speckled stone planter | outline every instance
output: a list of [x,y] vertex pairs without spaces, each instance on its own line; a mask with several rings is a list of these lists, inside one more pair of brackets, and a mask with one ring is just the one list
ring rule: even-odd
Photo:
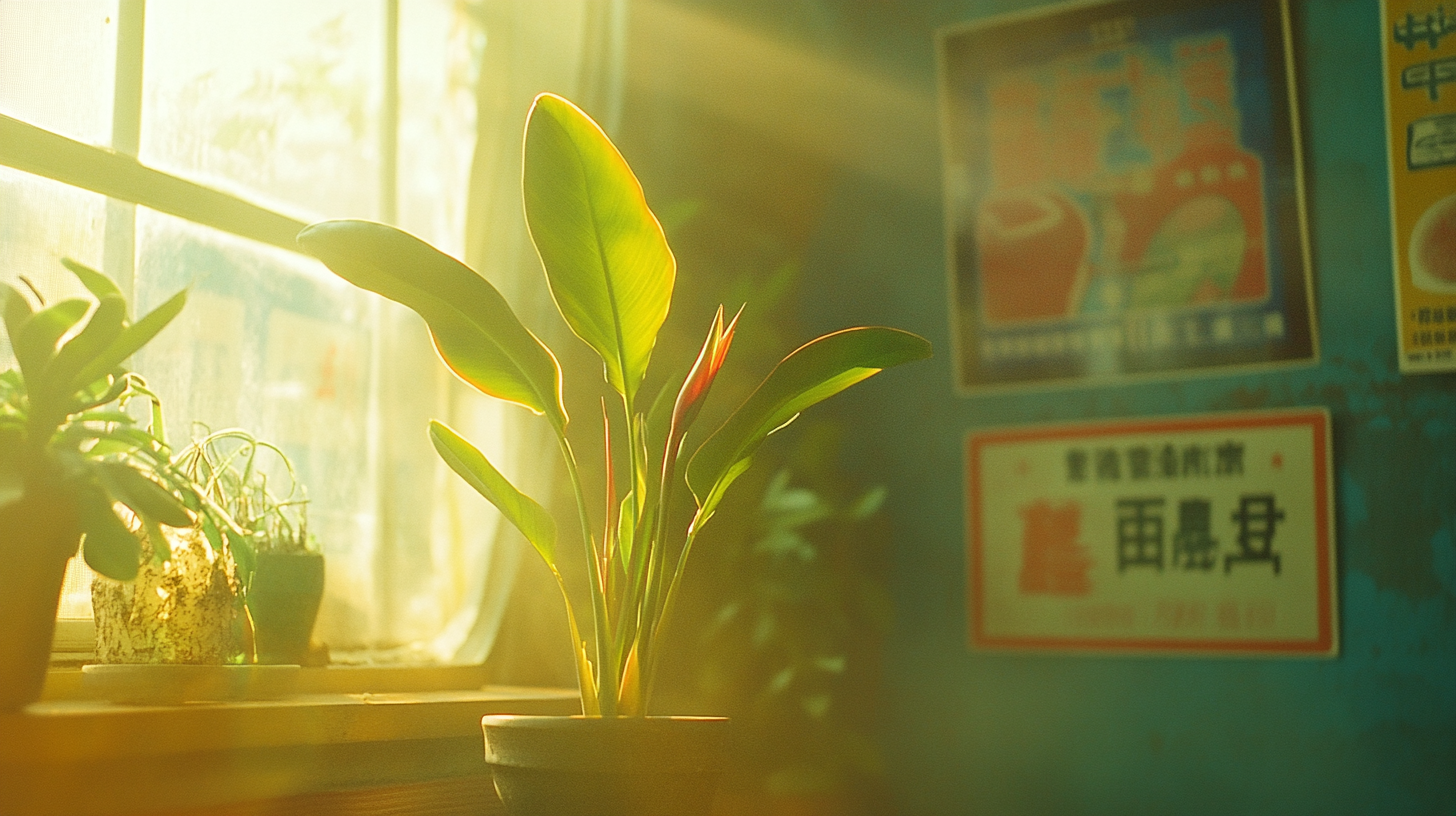
[[242,661],[248,629],[234,562],[228,553],[213,553],[200,530],[163,528],[172,550],[171,560],[159,565],[152,560],[150,545],[143,538],[143,562],[135,581],[121,582],[98,576],[92,586],[93,609],[97,632],[97,659],[104,663],[167,663],[223,665]]

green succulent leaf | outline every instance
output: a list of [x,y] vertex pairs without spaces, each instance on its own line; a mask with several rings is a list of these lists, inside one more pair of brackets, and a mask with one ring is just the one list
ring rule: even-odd
[[701,508],[702,521],[709,515],[731,481],[746,469],[746,461],[767,436],[792,421],[801,411],[889,367],[931,356],[931,345],[921,337],[895,328],[862,327],[842,330],[811,341],[782,360],[743,405],[697,450],[687,468],[687,481]]
[[133,424],[135,420],[129,415],[121,411],[109,410],[88,410],[75,415],[74,419],[84,422],[96,422],[122,424]]
[[561,399],[560,370],[553,354],[523,325],[494,286],[464,264],[415,237],[390,226],[356,219],[315,223],[298,234],[301,249],[324,263],[331,271],[355,285],[381,295],[414,310],[428,323],[439,356],[460,378],[487,395],[524,406],[538,414],[546,414],[556,427],[565,427],[567,416]]
[[82,549],[85,561],[94,571],[113,579],[123,581],[133,580],[138,572],[141,550],[139,540],[116,515],[112,508],[111,501],[103,490],[91,488],[80,491],[77,498],[81,526],[85,534]]
[[675,262],[661,226],[649,208],[635,175],[601,128],[573,104],[557,95],[538,95],[528,117],[524,148],[523,193],[528,228],[542,261],[553,297],[570,328],[603,358],[609,383],[620,393],[633,398],[645,374],[658,332],[668,313],[675,276]]
[[116,462],[99,462],[97,469],[108,492],[144,519],[149,519],[174,527],[189,527],[195,522],[179,499],[161,485],[145,476],[132,467]]
[[211,512],[202,509],[202,505],[195,494],[186,497],[186,504],[192,509],[199,512],[200,518],[200,526],[210,549],[216,553],[225,551],[226,541],[223,535],[223,529]]
[[89,291],[99,300],[103,300],[109,296],[124,297],[121,289],[106,275],[94,269],[69,258],[62,258],[61,263],[76,276],[85,288]]
[[183,289],[157,308],[134,323],[125,327],[109,345],[89,360],[70,380],[66,387],[71,393],[83,389],[114,370],[151,340],[180,313],[186,302],[187,293]]
[[247,536],[228,531],[225,535],[231,552],[244,582],[249,583],[256,568],[257,560],[255,548]]
[[53,304],[38,311],[20,325],[18,334],[12,330],[13,350],[33,399],[38,392],[49,391],[44,375],[47,366],[56,354],[56,347],[61,338],[73,329],[91,308],[91,302],[83,299],[67,299]]
[[20,330],[23,325],[33,314],[33,309],[28,298],[21,292],[13,286],[7,283],[0,283],[0,301],[3,301],[3,317],[7,335],[13,344],[20,335]]
[[158,564],[162,564],[171,559],[172,555],[169,541],[156,521],[142,517],[141,523],[144,534],[152,545],[153,561]]
[[108,438],[131,443],[137,450],[151,450],[158,444],[158,440],[149,433],[142,429],[130,426],[123,426],[110,429],[105,435]]
[[439,456],[465,481],[498,509],[527,539],[551,568],[556,569],[555,549],[556,529],[554,520],[543,507],[510,484],[508,480],[494,468],[480,451],[443,423],[430,421],[430,436]]
[[64,344],[56,355],[45,367],[44,379],[55,391],[50,396],[58,399],[68,397],[88,382],[76,383],[77,375],[115,342],[123,332],[127,304],[119,294],[108,294],[102,297],[84,328]]
[[74,412],[84,412],[113,402],[127,392],[131,385],[130,379],[124,376],[124,372],[119,370],[112,373],[114,378],[94,380],[88,387],[84,387],[74,394],[70,410]]

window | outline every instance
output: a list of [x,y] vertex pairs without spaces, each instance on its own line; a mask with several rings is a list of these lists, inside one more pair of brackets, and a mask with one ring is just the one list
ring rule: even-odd
[[[600,73],[583,62],[585,38],[619,2],[560,0],[505,5],[444,0],[258,0],[243,4],[196,3],[189,0],[0,0],[0,280],[25,276],[49,297],[80,292],[58,261],[72,256],[115,277],[142,311],[183,287],[192,290],[183,315],[131,363],[163,398],[169,441],[180,449],[195,428],[243,427],[287,450],[310,494],[309,525],[326,557],[328,587],[316,634],[340,661],[477,662],[484,657],[502,604],[483,595],[509,588],[517,542],[495,549],[496,513],[455,482],[425,442],[426,418],[447,417],[507,468],[520,456],[505,410],[457,388],[434,359],[423,324],[400,307],[350,287],[293,249],[292,235],[305,223],[323,218],[362,217],[394,223],[463,258],[469,239],[480,245],[470,260],[512,273],[535,268],[519,220],[501,202],[518,201],[519,127],[532,94],[547,88],[572,93],[583,75]],[[77,558],[65,590],[62,617],[89,618],[89,577]],[[475,210],[474,230],[492,235],[470,239],[466,208]],[[530,287],[491,276],[505,292]],[[0,367],[14,364],[0,345]],[[476,124],[477,109],[496,118]]]

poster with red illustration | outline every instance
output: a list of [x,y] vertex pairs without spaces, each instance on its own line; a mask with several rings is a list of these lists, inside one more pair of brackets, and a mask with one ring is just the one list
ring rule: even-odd
[[1193,0],[1178,4],[1126,0],[1034,11],[948,29],[939,34],[947,249],[958,384],[965,391],[1065,382],[1093,382],[1221,367],[1312,361],[1316,352],[1289,45],[1288,8],[1275,0]]
[[1456,371],[1456,3],[1433,0],[1382,0],[1382,24],[1394,280],[1401,371],[1411,373]]
[[970,643],[974,648],[1132,653],[1333,657],[1338,651],[1332,523],[1329,417],[1324,409],[1299,409],[1009,428],[972,432],[966,439]]

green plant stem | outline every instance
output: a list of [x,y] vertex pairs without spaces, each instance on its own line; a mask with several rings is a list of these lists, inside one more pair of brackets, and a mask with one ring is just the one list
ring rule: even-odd
[[[664,629],[672,611],[689,553],[699,531],[695,518],[693,524],[689,526],[675,571],[672,576],[660,612],[647,639],[655,641]],[[642,666],[643,676],[643,697],[644,705],[650,698],[656,674],[657,655],[654,649],[650,662],[644,661]]]
[[[633,643],[637,642],[639,679],[637,686],[638,699],[632,708],[639,716],[645,714],[640,699],[640,671],[647,644],[639,637],[644,630],[643,607],[640,603],[644,590],[650,597],[654,585],[651,564],[655,561],[660,542],[655,535],[644,540],[636,534],[642,529],[641,522],[650,504],[647,492],[647,463],[645,449],[645,428],[636,423],[635,395],[630,392],[623,394],[624,419],[627,427],[630,469],[636,514],[634,518],[633,542],[634,552],[642,552],[648,569],[645,576],[638,570],[634,576],[630,602],[626,607],[621,624],[624,629],[630,626],[631,636],[618,638],[618,673],[626,670],[625,662],[631,651]],[[660,500],[657,506],[660,514]]]
[[[580,665],[581,657],[582,641],[578,624],[565,582],[559,571],[553,566],[551,572],[555,578],[562,595],[573,645],[573,660],[578,663],[578,674],[582,682],[588,682],[592,676],[588,667]],[[589,689],[582,689],[583,715],[601,714],[599,697]],[[593,712],[593,702],[596,708]]]
[[561,447],[576,501],[589,573],[590,588],[593,604],[594,630],[597,661],[597,695],[601,709],[600,714],[605,717],[616,717],[619,670],[610,654],[609,620],[604,596],[600,589],[600,573],[582,486],[575,457],[563,429],[557,429],[557,437]]
[[640,708],[644,711],[650,691],[650,670],[657,658],[656,635],[660,621],[658,607],[662,575],[666,562],[666,524],[669,513],[674,481],[672,477],[676,464],[677,447],[681,440],[675,439],[677,428],[675,420],[670,426],[664,444],[663,460],[658,489],[657,515],[651,540],[655,543],[654,558],[649,569],[648,592],[642,607],[639,631],[646,632],[639,648],[639,670],[648,672],[640,686],[642,697]]

